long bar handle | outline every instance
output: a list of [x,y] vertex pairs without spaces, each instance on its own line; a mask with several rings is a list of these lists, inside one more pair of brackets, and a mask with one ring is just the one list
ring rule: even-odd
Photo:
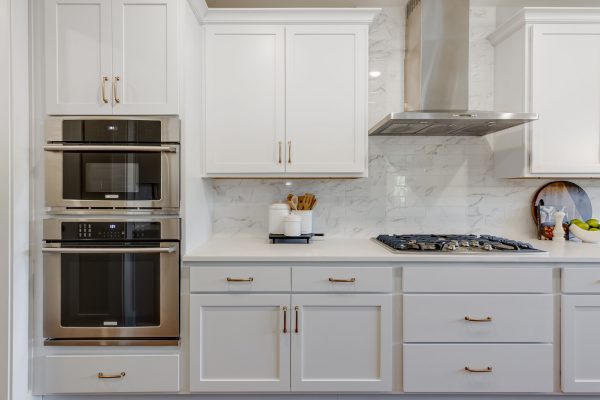
[[295,327],[294,331],[295,333],[299,333],[299,306],[295,306],[294,311],[295,309]]
[[292,162],[291,152],[292,146],[292,142],[290,139],[288,142],[288,164],[291,164]]
[[464,319],[465,321],[474,322],[490,322],[492,321],[492,317],[488,316],[483,318],[474,318],[467,316],[465,316]]
[[282,162],[282,141],[279,141],[278,144],[278,163],[281,164]]
[[227,277],[226,280],[228,282],[253,282],[254,278],[253,277],[243,278],[235,278]]
[[118,95],[117,88],[117,84],[120,80],[120,78],[119,76],[115,76],[113,79],[113,93],[114,99],[117,104],[121,101]]
[[286,306],[284,306],[282,307],[283,311],[283,333],[286,334],[287,332],[287,315],[288,307]]
[[107,152],[123,151],[124,152],[175,152],[177,151],[176,147],[170,146],[131,146],[109,145],[44,145],[44,151],[62,152],[71,151],[84,151]]
[[109,102],[109,101],[106,95],[106,82],[108,82],[108,77],[106,76],[102,76],[101,82],[101,86],[102,100],[105,104]]
[[105,374],[101,372],[100,371],[97,375],[98,378],[101,379],[120,379],[126,376],[126,374],[125,372],[121,372],[117,374]]
[[330,277],[328,280],[333,283],[352,283],[356,282],[356,278],[342,279],[338,279]]
[[466,366],[465,366],[464,370],[468,372],[475,373],[489,373],[493,371],[492,367],[489,366],[484,368],[473,368]]
[[117,254],[140,253],[173,253],[177,250],[176,247],[166,247],[130,248],[108,248],[74,247],[45,247],[41,249],[43,253],[56,253],[79,254],[93,254],[104,253]]

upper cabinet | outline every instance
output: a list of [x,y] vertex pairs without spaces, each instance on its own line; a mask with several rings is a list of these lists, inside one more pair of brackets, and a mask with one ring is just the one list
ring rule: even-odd
[[211,12],[207,17],[205,48],[205,175],[209,177],[314,177],[318,176],[339,177],[365,176],[367,169],[367,100],[368,26],[378,9],[309,10],[264,10],[248,13],[239,10]]
[[555,9],[526,8],[498,28],[489,38],[495,46],[495,106],[497,110],[512,110],[539,113],[539,120],[495,135],[493,139],[496,175],[505,178],[526,177],[600,177],[600,9]]
[[52,115],[141,115],[150,114],[169,115],[178,113],[179,90],[177,54],[178,34],[177,24],[178,12],[177,0],[47,0],[45,4],[46,42],[45,48],[46,70],[46,112]]

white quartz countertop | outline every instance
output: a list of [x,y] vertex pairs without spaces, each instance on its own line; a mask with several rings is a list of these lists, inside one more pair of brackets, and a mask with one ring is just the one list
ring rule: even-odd
[[301,243],[283,243],[273,244],[266,238],[246,238],[233,237],[229,238],[214,238],[199,246],[188,251],[183,257],[183,262],[491,262],[572,263],[600,263],[600,245],[576,242],[554,243],[550,241],[526,240],[536,248],[548,251],[548,253],[504,253],[462,254],[438,254],[411,253],[395,254],[370,239],[330,239],[326,238],[313,241],[309,244]]

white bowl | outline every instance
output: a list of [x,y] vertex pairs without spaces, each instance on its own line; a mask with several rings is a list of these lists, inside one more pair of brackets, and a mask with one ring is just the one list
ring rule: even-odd
[[577,226],[573,224],[569,226],[570,232],[576,237],[584,242],[591,243],[600,243],[600,231],[590,231],[584,230]]

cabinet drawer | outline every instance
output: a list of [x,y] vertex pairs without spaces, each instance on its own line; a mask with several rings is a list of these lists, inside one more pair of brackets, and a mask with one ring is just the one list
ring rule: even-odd
[[[405,392],[534,392],[553,392],[553,350],[551,344],[408,344],[404,346],[404,388]],[[476,371],[485,371],[489,367],[491,372],[470,372],[465,369],[470,368]]]
[[552,293],[552,268],[496,268],[474,267],[460,267],[456,268],[444,267],[408,267],[403,269],[403,292],[474,293]]
[[562,275],[561,279],[562,283],[562,291],[566,293],[600,293],[600,268],[564,268],[562,271]]
[[291,287],[291,271],[290,267],[190,267],[190,292],[247,292],[284,291],[289,292]]
[[[50,355],[45,358],[45,385],[44,392],[48,394],[57,393],[91,393],[132,392],[179,392],[179,356],[175,354],[163,355]],[[99,373],[115,377],[99,378]]]
[[430,295],[404,295],[403,305],[404,309],[404,342],[553,342],[553,295],[525,295],[513,294],[485,295],[475,294],[471,295],[434,294]]
[[393,292],[393,275],[392,268],[386,267],[294,267],[292,270],[292,290],[296,292]]

